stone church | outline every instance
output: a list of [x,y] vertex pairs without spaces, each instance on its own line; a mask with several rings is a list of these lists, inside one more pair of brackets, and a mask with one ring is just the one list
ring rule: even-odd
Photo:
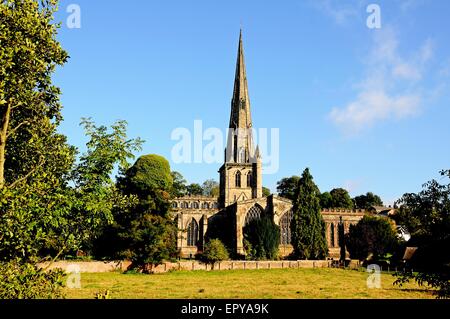
[[[235,255],[245,255],[243,240],[243,229],[247,223],[265,214],[272,217],[275,223],[280,226],[280,256],[288,256],[292,251],[290,226],[292,218],[292,204],[291,200],[274,195],[264,197],[262,193],[262,162],[259,148],[253,144],[251,111],[244,58],[242,31],[239,40],[234,87],[231,103],[231,111],[227,144],[225,151],[224,164],[219,168],[220,184],[220,194],[218,198],[199,196],[186,196],[172,200],[172,206],[178,225],[177,247],[182,257],[191,257],[202,251],[206,238],[220,238]],[[368,212],[361,210],[335,209],[322,210],[326,226],[326,234],[329,250],[329,256],[333,258],[339,258],[340,254],[338,239],[338,228],[341,224],[347,233],[350,224],[356,223]]]

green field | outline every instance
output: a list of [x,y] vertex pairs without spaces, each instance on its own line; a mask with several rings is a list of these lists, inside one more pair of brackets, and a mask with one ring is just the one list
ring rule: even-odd
[[150,298],[154,299],[177,298],[224,298],[228,299],[251,298],[391,298],[433,298],[432,291],[424,287],[420,287],[413,283],[407,285],[401,288],[393,285],[394,277],[390,274],[382,273],[381,289],[367,289],[367,283],[368,273],[360,271],[324,268],[314,269],[289,269],[255,270],[203,271],[178,271],[155,275],[111,273],[81,273],[81,289],[71,289],[65,288],[66,298],[93,298],[97,293],[109,290],[112,298]]

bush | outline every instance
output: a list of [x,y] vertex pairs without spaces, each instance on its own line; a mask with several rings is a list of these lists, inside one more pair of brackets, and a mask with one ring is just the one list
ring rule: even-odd
[[345,238],[346,245],[352,259],[366,260],[372,254],[372,261],[382,261],[386,255],[394,253],[399,243],[396,232],[388,219],[383,217],[365,216],[355,225],[351,225],[348,233]]
[[280,228],[275,224],[271,218],[265,216],[259,219],[256,219],[248,223],[244,228],[244,245],[247,255],[250,259],[262,260],[267,259],[272,260],[277,258],[278,254],[280,239]]
[[207,263],[209,263],[213,265],[217,262],[229,259],[229,255],[227,250],[224,244],[218,239],[211,239],[205,246],[202,256],[202,260]]
[[65,274],[61,269],[46,272],[35,265],[30,263],[20,263],[17,261],[11,261],[9,262],[0,262],[0,299],[44,299],[63,298],[62,290]]

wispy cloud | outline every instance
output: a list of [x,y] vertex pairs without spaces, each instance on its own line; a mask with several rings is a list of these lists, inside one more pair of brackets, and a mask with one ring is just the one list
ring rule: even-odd
[[338,24],[341,25],[346,24],[348,20],[356,17],[360,14],[361,10],[362,1],[356,2],[346,2],[335,0],[313,0],[311,3],[313,7],[330,17]]
[[341,107],[333,107],[329,115],[330,119],[347,135],[353,135],[373,126],[378,122],[393,119],[401,119],[418,114],[423,100],[423,94],[420,83],[426,70],[427,62],[433,57],[433,44],[431,40],[426,40],[423,45],[409,56],[405,57],[400,54],[398,37],[392,28],[385,27],[374,36],[371,52],[367,57],[365,76],[356,86],[358,92],[354,100]]

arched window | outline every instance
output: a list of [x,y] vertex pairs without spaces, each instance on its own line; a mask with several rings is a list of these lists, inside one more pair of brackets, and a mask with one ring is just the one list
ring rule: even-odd
[[235,176],[235,186],[237,187],[241,187],[241,172],[239,171],[238,170]]
[[194,218],[193,218],[188,226],[187,231],[187,245],[190,246],[196,246],[198,241],[199,233],[198,234],[199,229],[198,224]]
[[331,247],[335,247],[335,234],[334,223],[331,223],[330,228],[330,245]]
[[202,209],[209,209],[210,207],[209,208],[209,203],[205,202],[202,204]]
[[280,220],[280,234],[281,238],[280,239],[280,243],[283,245],[287,245],[291,244],[291,223],[293,218],[293,214],[291,209],[284,214],[283,215]]
[[177,208],[178,206],[177,202],[172,202],[172,208]]
[[181,205],[181,208],[189,208],[189,206],[187,202],[183,202]]
[[198,202],[194,202],[193,204],[192,202],[192,208],[194,209],[198,209],[199,207],[199,203]]
[[245,225],[256,219],[258,219],[262,217],[263,211],[261,207],[259,205],[255,205],[248,211],[245,220]]
[[252,187],[252,172],[249,172],[247,175],[247,187]]

